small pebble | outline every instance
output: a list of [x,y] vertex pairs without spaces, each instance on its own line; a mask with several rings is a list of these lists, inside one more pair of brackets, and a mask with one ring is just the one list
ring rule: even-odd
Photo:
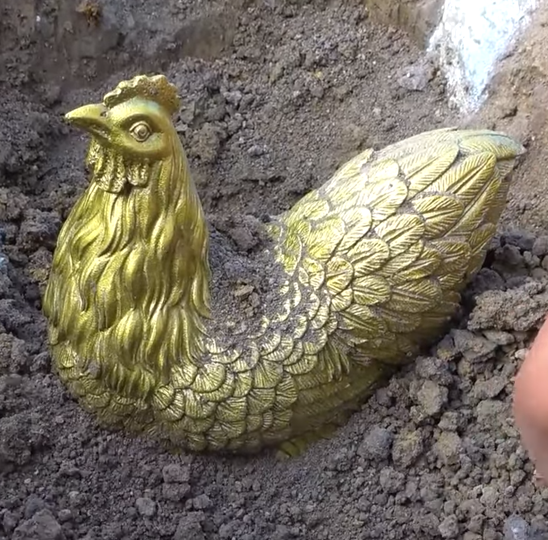
[[405,431],[396,435],[392,448],[392,459],[397,466],[405,468],[412,465],[424,451],[424,441],[420,431],[416,430],[417,431]]
[[401,488],[405,481],[405,475],[401,472],[397,471],[390,467],[386,467],[381,470],[379,481],[381,486],[386,492],[390,494],[394,494],[398,492]]
[[135,505],[139,514],[144,517],[150,518],[154,516],[156,512],[156,503],[151,499],[147,497],[141,497],[136,499]]
[[254,157],[258,157],[264,154],[265,152],[264,148],[258,145],[254,145],[249,148],[247,152],[250,156]]
[[478,399],[494,398],[504,389],[507,383],[507,379],[501,376],[495,376],[487,380],[483,380],[476,381],[472,391],[473,396]]
[[434,77],[434,68],[432,64],[426,60],[421,60],[421,61],[406,67],[400,70],[398,79],[397,80],[399,86],[411,91],[423,91],[427,88],[429,81]]
[[519,247],[512,245],[507,244],[496,250],[496,256],[497,262],[501,263],[504,266],[515,267],[520,266],[523,262],[523,258],[520,251]]
[[493,487],[488,485],[483,487],[482,494],[480,497],[480,501],[487,507],[494,508],[498,501],[499,500],[499,496],[496,489]]
[[477,335],[467,330],[456,329],[451,332],[455,343],[455,348],[460,351],[467,360],[471,362],[481,362],[486,360],[492,356],[497,346],[496,344],[483,337],[484,336]]
[[445,431],[457,431],[461,424],[461,420],[458,411],[446,411],[442,416],[438,424],[439,428]]
[[459,534],[459,529],[458,520],[455,515],[450,515],[441,522],[439,526],[439,532],[442,538],[446,539],[450,539],[457,538]]
[[58,515],[58,519],[60,523],[64,523],[69,521],[73,518],[73,514],[71,510],[69,509],[63,509],[59,511]]
[[515,337],[511,333],[502,331],[494,330],[485,330],[483,333],[486,338],[490,341],[498,345],[507,345],[511,344],[515,342]]
[[186,498],[190,491],[190,485],[186,483],[180,484],[164,484],[162,487],[162,497],[166,500],[174,502],[179,502]]
[[421,407],[427,416],[433,416],[439,413],[447,402],[448,398],[448,392],[447,388],[441,386],[434,381],[426,380],[422,385],[418,392],[417,399]]
[[209,497],[205,494],[201,494],[193,499],[192,500],[193,507],[197,510],[204,510],[210,508],[211,504],[211,501]]
[[452,431],[448,431],[446,432],[442,432],[434,445],[434,452],[443,462],[447,467],[459,463],[459,459],[462,452],[462,441],[458,434]]
[[170,464],[163,467],[162,472],[163,479],[165,483],[169,484],[178,483],[187,483],[190,478],[190,472],[188,467],[175,464]]
[[79,491],[71,491],[68,493],[68,497],[69,503],[73,506],[78,506],[82,501],[82,497]]
[[548,236],[544,235],[536,238],[533,244],[532,249],[532,254],[540,258],[541,258],[548,254]]
[[366,435],[358,450],[358,454],[365,458],[380,461],[387,459],[390,455],[392,443],[394,439],[394,435],[388,430],[379,426],[373,426]]

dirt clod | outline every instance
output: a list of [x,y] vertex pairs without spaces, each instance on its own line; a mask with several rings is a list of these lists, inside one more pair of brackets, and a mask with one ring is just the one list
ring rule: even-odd
[[427,416],[433,416],[438,414],[447,401],[448,395],[447,389],[439,385],[433,381],[425,381],[418,392],[417,397],[419,404]]
[[392,452],[392,459],[396,465],[402,468],[407,468],[413,464],[422,454],[424,450],[424,439],[422,433],[416,429],[415,431],[411,431],[399,433],[394,440]]
[[379,461],[385,460],[389,457],[394,436],[390,431],[379,426],[373,426],[366,435],[358,450],[359,454],[364,457]]
[[14,530],[12,540],[64,540],[65,536],[61,526],[49,510],[43,509],[38,512],[29,519],[26,520]]

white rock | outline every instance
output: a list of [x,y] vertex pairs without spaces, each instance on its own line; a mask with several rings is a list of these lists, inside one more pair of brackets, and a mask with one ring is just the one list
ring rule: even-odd
[[446,75],[450,100],[462,113],[472,113],[481,105],[486,95],[485,91],[497,63],[513,43],[519,33],[530,20],[532,14],[540,0],[445,0],[440,23],[431,36],[427,49],[437,57],[442,70]]

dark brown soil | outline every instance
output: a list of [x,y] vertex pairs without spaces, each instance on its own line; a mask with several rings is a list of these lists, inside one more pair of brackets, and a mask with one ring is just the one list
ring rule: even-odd
[[[311,188],[327,180],[339,164],[367,146],[380,147],[421,131],[463,122],[446,106],[443,81],[402,32],[373,24],[361,2],[283,1],[230,2],[113,0],[102,3],[98,19],[75,8],[76,3],[47,1],[37,11],[33,2],[7,0],[0,8],[0,357],[0,539],[29,540],[152,540],[427,539],[502,540],[506,517],[518,513],[539,532],[545,531],[548,491],[533,486],[532,468],[519,444],[509,408],[513,376],[548,305],[548,236],[507,231],[494,244],[487,263],[466,296],[465,313],[473,312],[432,351],[390,382],[332,439],[318,443],[300,458],[281,463],[269,455],[233,459],[167,453],[152,442],[102,430],[71,400],[51,370],[40,301],[60,225],[87,182],[83,161],[87,139],[63,125],[60,114],[76,105],[98,100],[121,79],[145,70],[165,72],[180,89],[184,103],[178,125],[210,223],[243,251],[252,250],[257,241],[253,224],[264,215],[287,209]],[[510,203],[505,225],[541,225],[547,217],[544,211],[524,220],[527,181],[545,198],[545,158],[532,100],[546,99],[546,92],[526,93],[538,71],[519,71],[509,58],[501,80],[514,82],[509,105],[497,91],[477,121],[508,128],[529,144],[530,154],[515,180],[521,195]],[[534,63],[524,50],[515,52],[520,62]],[[547,41],[538,26],[535,47]]]

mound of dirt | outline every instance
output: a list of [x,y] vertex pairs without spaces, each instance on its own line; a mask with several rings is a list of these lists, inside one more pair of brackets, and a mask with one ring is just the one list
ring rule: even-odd
[[[119,80],[140,71],[131,57],[101,78],[102,69],[82,70],[82,78],[94,76],[93,87],[57,84],[40,72],[39,84],[34,84],[32,55],[21,53],[19,64],[3,72],[0,97],[0,431],[0,539],[81,540],[150,539],[197,540],[382,539],[437,538],[473,540],[498,540],[529,526],[531,535],[545,532],[544,516],[548,511],[548,492],[532,484],[532,468],[519,444],[510,409],[512,379],[542,318],[548,309],[548,236],[514,232],[502,234],[493,245],[487,264],[466,292],[462,321],[424,357],[392,379],[333,439],[319,442],[300,458],[278,463],[271,455],[231,459],[167,453],[151,442],[103,431],[72,401],[51,371],[40,301],[60,225],[87,182],[83,164],[86,137],[66,129],[60,114],[76,105],[97,100]],[[446,107],[443,81],[402,32],[373,24],[361,2],[291,2],[273,1],[243,3],[234,15],[230,43],[223,41],[224,54],[211,59],[180,57],[182,35],[171,25],[163,37],[160,23],[148,27],[158,53],[172,51],[166,73],[179,87],[184,103],[177,122],[210,223],[244,252],[256,245],[252,224],[264,216],[285,210],[310,189],[324,182],[339,164],[367,146],[381,147],[418,132],[456,123],[455,114]],[[203,2],[141,2],[135,20],[167,11],[174,17],[202,20]],[[138,31],[125,20],[108,54],[116,55],[128,35],[135,44]],[[35,47],[32,42],[17,42],[1,41],[3,52]],[[58,11],[43,9],[42,20],[59,22]],[[131,13],[130,2],[110,3],[122,13]],[[101,23],[92,35],[101,36]]]

